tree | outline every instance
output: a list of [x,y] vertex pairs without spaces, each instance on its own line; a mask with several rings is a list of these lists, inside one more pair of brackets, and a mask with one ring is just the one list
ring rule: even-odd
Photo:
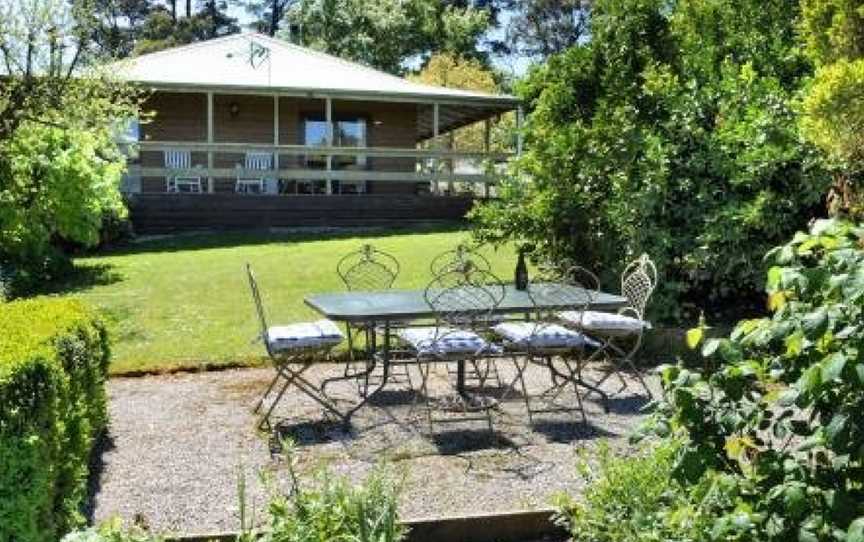
[[503,0],[504,8],[512,14],[506,29],[505,49],[511,54],[522,56],[545,58],[561,52],[587,38],[590,15],[590,0]]
[[260,32],[265,33],[271,36],[275,36],[280,29],[282,20],[288,8],[294,4],[297,0],[248,0],[243,4],[247,12],[254,17],[253,26]]
[[[431,57],[429,61],[418,73],[409,76],[410,80],[430,85],[491,93],[496,93],[499,89],[493,72],[476,59],[464,59],[449,53],[437,53]],[[481,123],[476,123],[449,133],[448,146],[452,149],[483,149],[486,128]],[[494,123],[491,143],[494,148],[503,149],[514,124],[511,114],[504,121],[500,119]]]
[[153,10],[150,0],[95,0],[93,4],[95,15],[92,38],[101,53],[107,56],[121,58],[130,55],[134,49],[140,28],[145,22]]
[[162,7],[154,9],[138,31],[138,40],[134,50],[135,54],[149,53],[168,48],[226,35],[238,32],[239,28],[235,19],[227,15],[227,0],[203,0],[199,5],[199,10],[188,16],[178,19]]
[[122,83],[113,80],[96,62],[98,52],[90,38],[93,31],[92,5],[82,2],[70,6],[63,0],[14,0],[0,8],[0,54],[6,75],[0,91],[0,267],[14,270],[13,286],[26,287],[57,274],[69,261],[60,248],[64,240],[91,246],[98,241],[102,216],[106,213],[125,214],[118,188],[125,163],[115,142],[118,124],[136,113],[137,99],[135,92]]
[[644,251],[654,256],[663,277],[652,304],[653,317],[673,321],[696,317],[702,307],[724,320],[759,308],[762,303],[762,255],[822,211],[823,197],[830,181],[814,148],[800,141],[795,108],[797,96],[811,71],[798,46],[796,31],[797,0],[677,0],[599,0],[593,4],[591,41],[571,48],[534,70],[518,88],[530,112],[524,137],[527,150],[512,175],[502,182],[500,201],[479,207],[474,213],[482,240],[526,239],[536,244],[538,257],[572,259],[599,272],[612,284],[625,261]]
[[477,43],[489,25],[488,12],[471,7],[461,8],[434,0],[297,0],[286,13],[278,36],[344,58],[360,62],[385,71],[398,74],[405,73],[405,61],[414,58],[427,59],[435,52],[449,52],[470,57],[478,57]]
[[831,196],[831,208],[833,212],[849,214],[859,218],[864,216],[864,193],[860,187],[864,178],[864,3],[860,0],[803,0],[802,28],[808,54],[818,68],[808,93],[803,102],[802,131],[807,138],[822,149],[832,160],[835,180]]

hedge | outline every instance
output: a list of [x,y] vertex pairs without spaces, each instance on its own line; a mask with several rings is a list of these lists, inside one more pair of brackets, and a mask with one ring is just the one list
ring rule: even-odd
[[89,459],[94,442],[107,423],[105,382],[110,352],[105,328],[94,313],[78,302],[53,298],[43,298],[0,304],[0,542],[39,542],[56,540],[83,520],[80,509],[86,495]]

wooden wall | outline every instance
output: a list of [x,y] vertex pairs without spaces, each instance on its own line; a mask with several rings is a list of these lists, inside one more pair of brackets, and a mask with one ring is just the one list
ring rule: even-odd
[[137,194],[129,197],[130,216],[137,234],[149,234],[211,229],[248,229],[277,227],[340,226],[395,226],[421,222],[461,220],[473,204],[473,199],[460,197],[410,196],[390,194],[328,197],[324,196],[238,196],[231,194]]
[[[149,141],[176,141],[207,142],[206,97],[205,93],[183,93],[155,92],[144,104],[143,110],[155,113],[150,123],[142,125],[142,139]],[[274,105],[272,96],[216,94],[214,98],[214,142],[273,144]],[[367,146],[374,147],[415,148],[417,140],[417,108],[416,104],[333,100],[333,119],[345,117],[361,117],[367,120]],[[325,113],[325,100],[283,97],[279,101],[279,144],[296,145],[303,144],[303,120],[307,117],[323,117]],[[415,171],[415,160],[411,158],[367,158],[367,168],[374,171],[411,172]],[[370,194],[415,194],[419,188],[416,182],[378,182],[370,181],[366,186]],[[214,158],[214,167],[230,168],[243,161],[243,153],[217,153]],[[162,167],[164,160],[161,152],[146,151],[141,153],[141,164],[145,167]],[[165,192],[164,178],[144,178],[142,182],[142,192]],[[281,168],[303,168],[303,156],[281,154],[279,160]],[[216,179],[216,192],[234,192],[234,179]],[[207,153],[195,152],[192,165],[207,166]]]

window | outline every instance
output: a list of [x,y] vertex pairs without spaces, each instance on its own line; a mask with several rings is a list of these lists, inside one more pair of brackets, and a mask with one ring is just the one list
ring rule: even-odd
[[[333,145],[341,147],[362,148],[367,147],[367,126],[366,119],[354,117],[335,120],[333,124]],[[304,136],[304,144],[308,146],[327,146],[327,122],[319,118],[310,117],[305,119],[303,128]],[[333,156],[332,169],[339,169],[365,167],[367,163],[365,154],[357,156]],[[326,157],[322,155],[307,155],[306,160],[307,167],[322,168],[326,167]]]

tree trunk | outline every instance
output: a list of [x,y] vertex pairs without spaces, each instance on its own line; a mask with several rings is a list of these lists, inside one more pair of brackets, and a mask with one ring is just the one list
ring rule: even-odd
[[271,19],[270,27],[268,32],[270,36],[275,36],[278,29],[280,19],[281,19],[281,0],[272,0]]
[[177,0],[169,0],[172,19],[176,24],[177,18]]
[[189,18],[192,16],[192,1],[190,0],[186,0],[186,17]]

